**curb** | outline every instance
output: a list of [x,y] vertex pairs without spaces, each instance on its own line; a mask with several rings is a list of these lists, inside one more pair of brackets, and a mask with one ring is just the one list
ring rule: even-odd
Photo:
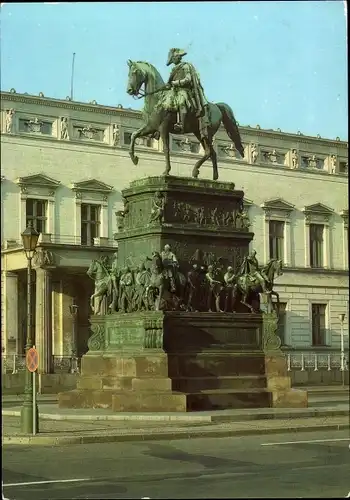
[[349,424],[327,424],[323,425],[297,426],[285,428],[256,429],[234,430],[212,430],[206,431],[194,430],[192,431],[160,432],[149,434],[114,434],[104,435],[64,437],[34,436],[16,436],[12,437],[8,436],[4,436],[2,440],[2,445],[26,445],[51,446],[69,445],[136,441],[169,440],[204,438],[242,437],[244,436],[293,433],[294,432],[332,431],[337,431],[349,429]]
[[[105,415],[72,415],[48,413],[43,413],[39,412],[39,418],[43,420],[58,421],[124,421],[129,421],[140,422],[144,421],[157,422],[203,422],[212,423],[237,422],[257,420],[279,420],[320,417],[345,416],[349,416],[349,409],[345,408],[311,408],[298,412],[292,412],[288,410],[274,413],[262,411],[258,413],[245,413],[213,415],[204,415],[192,414],[180,415],[138,414],[130,415],[118,413]],[[20,417],[20,410],[2,409],[2,417]]]

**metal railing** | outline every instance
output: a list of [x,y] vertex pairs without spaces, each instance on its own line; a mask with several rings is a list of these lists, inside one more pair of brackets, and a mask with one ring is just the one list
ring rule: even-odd
[[[288,371],[302,371],[311,370],[315,371],[324,370],[330,371],[335,370],[344,371],[348,371],[349,367],[349,360],[346,354],[342,364],[341,354],[335,351],[318,353],[305,351],[297,351],[293,352],[283,349],[287,359],[287,367]],[[51,365],[53,373],[80,373],[81,358],[72,356],[61,356],[53,355]],[[25,370],[26,366],[24,355],[11,354],[9,355],[2,355],[2,373],[6,374],[10,373],[15,374]]]
[[[52,372],[57,374],[62,373],[80,373],[81,358],[73,356],[61,356],[53,355],[51,364]],[[25,355],[11,354],[9,355],[2,355],[2,374],[16,374],[25,371],[26,365]]]
[[324,370],[330,371],[335,370],[344,371],[348,371],[348,364],[349,362],[348,357],[345,353],[343,360],[340,352],[338,351],[315,352],[305,351],[297,351],[293,352],[283,349],[284,352],[287,358],[287,367],[288,371],[302,371],[311,370],[315,371]]

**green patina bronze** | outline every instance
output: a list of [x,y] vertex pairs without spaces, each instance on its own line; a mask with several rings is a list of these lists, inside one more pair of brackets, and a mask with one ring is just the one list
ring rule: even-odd
[[[150,136],[162,138],[166,164],[164,175],[168,175],[171,171],[170,154],[170,134],[194,134],[201,144],[204,151],[203,157],[198,160],[193,169],[192,176],[197,178],[202,164],[210,158],[213,166],[213,179],[218,180],[217,156],[213,146],[213,139],[222,122],[229,137],[242,157],[244,157],[244,150],[236,120],[232,109],[226,103],[212,103],[207,101],[197,71],[191,63],[181,61],[186,52],[180,49],[173,48],[169,52],[167,64],[175,64],[166,85],[158,71],[151,63],[140,61],[128,61],[129,71],[127,87],[127,94],[136,97],[144,97],[145,101],[143,112],[144,123],[141,128],[132,134],[130,148],[130,156],[134,164],[138,164],[138,158],[135,154],[135,142],[137,138]],[[143,86],[143,94],[141,90]]]
[[114,236],[118,242],[118,253],[111,264],[105,258],[92,263],[88,272],[89,276],[95,279],[95,292],[90,301],[95,315],[118,312],[128,313],[164,310],[230,312],[240,310],[241,305],[253,312],[259,312],[259,294],[267,292],[267,296],[272,305],[271,295],[275,295],[278,303],[278,294],[273,290],[274,278],[282,274],[282,262],[273,258],[265,267],[260,268],[255,251],[248,256],[248,249],[253,237],[247,226],[240,223],[243,211],[243,192],[236,190],[232,183],[167,176],[134,180],[128,189],[123,189],[124,209],[117,212],[119,232]]

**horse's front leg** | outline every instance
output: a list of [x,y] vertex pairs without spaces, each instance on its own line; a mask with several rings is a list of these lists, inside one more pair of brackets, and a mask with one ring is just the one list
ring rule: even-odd
[[131,141],[130,145],[129,152],[130,157],[134,164],[135,165],[137,165],[139,160],[138,156],[135,155],[135,146],[136,140],[140,137],[144,137],[153,133],[157,131],[158,130],[153,127],[155,126],[148,124],[144,125],[139,129],[131,134]]
[[[192,177],[197,178],[198,178],[199,174],[199,170],[202,164],[206,161],[211,157],[211,147],[208,139],[202,139],[198,131],[195,135],[200,142],[204,150],[204,154],[203,157],[198,160],[195,165],[192,172]],[[216,177],[214,180],[218,178]]]
[[270,293],[270,296],[272,296],[272,295],[276,297],[276,303],[277,307],[276,309],[277,317],[279,314],[280,308],[280,304],[279,295],[276,291],[272,290]]
[[170,141],[169,124],[169,120],[165,120],[162,124],[160,130],[161,137],[163,145],[163,150],[165,157],[165,170],[162,175],[169,175],[170,171],[171,171],[170,154]]

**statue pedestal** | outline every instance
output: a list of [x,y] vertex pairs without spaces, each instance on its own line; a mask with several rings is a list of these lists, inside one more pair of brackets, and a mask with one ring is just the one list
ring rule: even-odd
[[280,338],[277,335],[277,330],[278,318],[275,312],[263,313],[263,347],[265,355],[265,373],[267,385],[267,389],[271,392],[271,406],[283,408],[300,408],[308,406],[307,391],[291,388],[291,379],[288,374],[286,357],[280,348],[281,344]]
[[[306,406],[306,394],[291,389],[286,364],[276,335],[277,319],[273,313],[251,314],[243,304],[240,312],[208,312],[208,287],[198,285],[198,290],[205,296],[193,308],[202,312],[166,311],[131,312],[91,317],[93,334],[88,343],[89,351],[82,359],[81,375],[76,390],[59,394],[59,407],[107,407],[117,411],[193,411],[219,409],[280,406]],[[134,270],[155,252],[160,252],[169,244],[177,259],[180,270],[185,278],[195,262],[206,271],[211,265],[224,273],[229,265],[237,275],[248,252],[253,235],[246,224],[242,224],[243,192],[235,189],[234,184],[167,176],[142,179],[133,182],[123,192],[125,203],[124,212],[119,212],[118,253],[118,270],[126,266]],[[137,309],[131,290],[127,295],[128,311]]]
[[[82,358],[81,376],[76,390],[59,394],[59,407],[64,408],[108,407],[117,412],[180,412],[234,408],[287,407],[307,406],[306,391],[295,391],[291,389],[284,356],[279,350],[265,352],[263,346],[263,316],[258,314],[221,313],[156,312],[117,314],[92,318],[92,327],[95,333],[90,340],[91,351]],[[297,396],[304,392],[304,397]]]

